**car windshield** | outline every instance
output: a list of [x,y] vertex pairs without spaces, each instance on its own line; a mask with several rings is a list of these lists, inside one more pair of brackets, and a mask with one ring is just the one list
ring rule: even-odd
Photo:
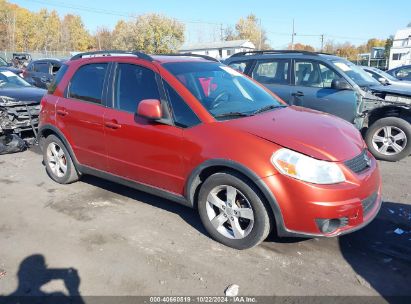
[[373,70],[371,70],[378,74],[387,79],[391,81],[399,81],[398,79],[391,75],[381,70],[377,69]]
[[285,105],[262,88],[240,73],[229,67],[219,63],[203,62],[174,62],[172,63],[165,63],[164,67],[174,75],[202,104],[208,111],[212,115],[217,119],[228,119],[240,116],[247,116],[252,115],[284,106]]
[[9,71],[0,71],[0,89],[9,88],[29,87],[31,86],[30,84],[20,77],[13,73]]
[[2,58],[0,56],[0,66],[8,66],[7,62]]
[[352,80],[360,87],[367,87],[377,85],[381,85],[381,84],[361,68],[350,62],[346,60],[340,60],[336,61],[333,61],[333,65],[340,69],[341,70]]

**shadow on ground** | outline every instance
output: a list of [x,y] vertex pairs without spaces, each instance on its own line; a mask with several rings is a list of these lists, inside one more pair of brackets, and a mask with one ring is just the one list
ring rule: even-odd
[[[81,281],[77,270],[73,268],[66,268],[56,269],[48,268],[44,256],[40,254],[34,254],[24,259],[20,264],[17,275],[18,279],[18,285],[15,291],[8,295],[0,295],[0,303],[5,304],[26,304],[62,303],[83,304],[84,302],[79,291],[80,281]],[[55,292],[46,292],[41,290],[42,286],[54,280],[62,280],[68,293],[66,294],[61,291]]]
[[172,201],[165,199],[140,191],[125,186],[92,176],[86,176],[82,177],[81,181],[90,185],[101,188],[108,191],[124,196],[142,203],[148,204],[157,208],[159,208],[178,215],[187,223],[198,231],[203,234],[208,235],[202,224],[198,213],[194,210],[188,207],[184,206]]
[[364,228],[356,232],[340,237],[339,240],[340,249],[343,256],[357,274],[364,280],[363,284],[368,284],[382,295],[389,302],[393,303],[411,301],[410,299],[391,297],[392,296],[411,296],[411,205],[389,202],[384,202],[378,215],[374,221]]

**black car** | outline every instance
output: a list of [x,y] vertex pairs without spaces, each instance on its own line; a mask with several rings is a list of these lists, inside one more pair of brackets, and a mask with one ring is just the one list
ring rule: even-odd
[[0,135],[5,133],[8,134],[12,133],[19,134],[25,131],[36,129],[38,125],[38,118],[40,110],[40,103],[41,99],[46,92],[46,90],[33,87],[23,79],[10,71],[0,71]]
[[42,59],[36,60],[30,62],[23,74],[24,79],[31,84],[37,87],[47,89],[48,85],[52,82],[53,78],[64,62],[64,60],[56,59]]
[[376,158],[391,161],[397,161],[411,154],[411,93],[398,86],[383,86],[358,66],[338,56],[313,52],[287,50],[283,51],[273,50],[270,51],[258,51],[237,53],[224,61],[224,63],[242,72],[258,81],[279,96],[289,104],[306,107],[336,115],[354,124],[365,136],[365,140],[369,149]]
[[398,67],[387,71],[387,73],[395,77],[400,80],[402,80],[411,81],[411,65],[403,65],[405,66]]
[[20,76],[22,76],[23,71],[22,69],[13,67],[11,63],[7,63],[7,61],[1,57],[0,58],[0,71],[10,71]]

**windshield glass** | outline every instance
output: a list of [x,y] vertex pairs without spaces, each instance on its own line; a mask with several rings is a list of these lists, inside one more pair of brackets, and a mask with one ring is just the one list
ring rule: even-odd
[[7,62],[2,58],[0,56],[0,66],[8,66]]
[[7,88],[29,87],[31,86],[30,84],[20,77],[13,73],[9,71],[0,71],[0,89]]
[[346,60],[340,60],[336,61],[333,61],[334,66],[338,67],[341,70],[359,86],[362,87],[367,87],[375,85],[380,85],[380,83],[371,76],[365,71],[361,68],[350,62]]
[[219,63],[201,62],[175,62],[164,64],[164,67],[169,71],[198,99],[211,115],[218,119],[228,119],[237,116],[245,116],[252,115],[279,107],[285,106],[271,95],[252,81],[240,73],[229,67]]
[[383,77],[391,81],[399,81],[398,79],[391,75],[381,70],[377,69],[375,69],[375,72],[382,76]]

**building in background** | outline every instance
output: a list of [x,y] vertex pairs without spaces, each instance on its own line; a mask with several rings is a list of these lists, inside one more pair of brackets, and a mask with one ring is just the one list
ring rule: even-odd
[[180,48],[179,53],[190,53],[202,55],[205,55],[219,59],[224,59],[238,52],[251,51],[255,50],[255,45],[248,40],[233,40],[231,41],[224,41],[204,43],[192,43],[184,45]]
[[395,68],[399,66],[411,64],[411,27],[399,30],[398,30],[394,36],[393,45],[390,52],[389,65],[389,69]]

